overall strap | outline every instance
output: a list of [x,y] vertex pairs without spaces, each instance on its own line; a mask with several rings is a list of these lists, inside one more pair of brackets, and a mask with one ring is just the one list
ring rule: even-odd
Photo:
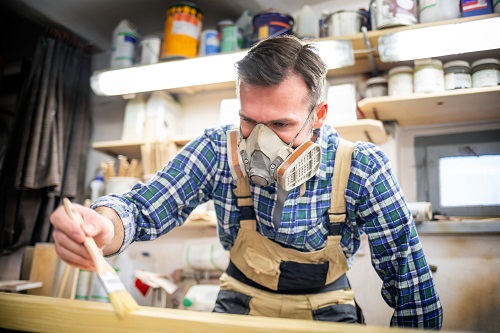
[[329,210],[330,226],[330,235],[338,235],[346,221],[346,201],[344,195],[346,189],[350,171],[352,156],[356,144],[347,140],[340,138],[335,157],[335,161],[333,174],[331,198],[331,202]]
[[240,211],[240,227],[255,230],[256,226],[256,220],[250,188],[248,177],[238,178],[237,181],[236,187],[233,191],[237,198],[237,206]]

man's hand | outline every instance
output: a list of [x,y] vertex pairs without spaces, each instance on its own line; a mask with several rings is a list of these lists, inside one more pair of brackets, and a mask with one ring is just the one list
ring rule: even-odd
[[94,265],[89,254],[83,245],[84,240],[86,236],[93,237],[97,245],[101,250],[112,243],[115,235],[114,223],[109,218],[105,217],[93,210],[77,204],[73,204],[82,217],[84,222],[81,227],[75,224],[67,214],[63,206],[58,207],[51,215],[50,220],[54,227],[53,237],[55,241],[56,252],[62,260],[71,265],[83,269],[90,270],[94,270]]

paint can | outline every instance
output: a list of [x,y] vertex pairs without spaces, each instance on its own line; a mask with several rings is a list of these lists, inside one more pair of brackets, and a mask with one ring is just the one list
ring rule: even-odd
[[466,17],[489,14],[493,13],[494,2],[491,0],[461,0],[461,4],[462,16]]
[[416,0],[371,0],[370,5],[371,25],[373,30],[383,29],[392,27],[413,25],[418,23],[417,2]]
[[161,38],[158,36],[148,36],[143,38],[139,45],[140,53],[140,64],[153,64],[158,62],[160,52],[161,44]]
[[164,41],[161,56],[162,59],[192,57],[197,56],[198,46],[198,42],[201,32],[203,20],[203,13],[195,4],[188,2],[178,2],[170,6],[167,11],[167,16],[165,26]]
[[218,31],[213,29],[208,30],[204,30],[201,34],[199,44],[199,48],[198,55],[203,56],[220,53],[220,39]]
[[227,25],[222,28],[221,41],[221,52],[230,52],[240,50],[243,44],[243,39],[241,31],[236,25],[232,24],[231,25]]
[[254,31],[254,42],[265,39],[270,37],[274,37],[284,35],[292,35],[293,33],[294,20],[292,16],[285,14],[272,11],[268,11],[270,12],[265,12],[255,15],[253,19]]

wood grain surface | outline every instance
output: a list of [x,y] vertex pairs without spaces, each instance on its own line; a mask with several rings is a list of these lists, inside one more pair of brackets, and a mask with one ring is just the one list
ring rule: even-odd
[[33,332],[129,332],[133,333],[142,332],[172,332],[187,333],[194,332],[241,333],[258,332],[289,333],[303,332],[326,333],[407,333],[413,330],[347,324],[322,322],[292,319],[282,319],[211,313],[148,307],[143,307],[121,319],[116,316],[111,304],[18,294],[0,293],[0,328],[12,329]]

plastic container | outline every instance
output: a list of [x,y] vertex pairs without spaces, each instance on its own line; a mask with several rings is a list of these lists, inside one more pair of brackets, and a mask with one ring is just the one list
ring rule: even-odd
[[146,65],[147,64],[153,64],[158,62],[160,53],[161,45],[161,38],[158,36],[147,36],[142,39],[139,45],[140,53],[139,51],[140,57],[140,64]]
[[84,270],[80,270],[78,274],[77,287],[76,285],[75,299],[80,300],[89,300],[90,289],[91,287],[92,272],[90,271]]
[[455,61],[451,61],[443,64],[444,76],[445,86],[445,90],[451,90],[458,89],[471,88],[472,85],[469,62],[461,60],[457,60]]
[[180,108],[177,102],[173,99],[172,95],[164,91],[155,91],[150,96],[146,104],[146,112],[143,137],[144,139],[161,140],[169,137],[173,137],[179,135],[179,124]]
[[129,192],[133,187],[140,179],[132,177],[111,177],[106,180],[105,185],[105,193],[108,194],[114,193],[117,194],[123,194]]
[[196,57],[198,50],[198,41],[201,33],[204,16],[202,11],[194,3],[188,2],[178,2],[171,5],[167,11],[165,25],[164,41],[162,51],[161,58],[166,59],[192,57]]
[[111,302],[110,301],[109,297],[105,289],[100,280],[95,272],[92,272],[92,274],[91,281],[92,279],[91,287],[90,296],[89,300],[97,302],[107,303]]
[[415,68],[414,69],[414,93],[424,93],[439,92],[444,91],[444,73],[441,61],[436,59],[420,59],[414,61]]
[[297,26],[296,33],[299,38],[319,38],[319,21],[317,16],[313,10],[309,5],[304,5],[301,9],[298,15],[297,20]]
[[482,87],[495,86],[500,84],[500,60],[493,58],[485,58],[473,62],[471,66],[472,84],[473,87]]
[[388,81],[386,78],[382,77],[375,77],[368,79],[366,82],[367,87],[365,93],[365,97],[372,97],[387,96],[388,94]]
[[418,21],[417,3],[413,0],[371,0],[370,5],[371,26],[373,30],[381,29],[399,26],[415,25]]
[[247,48],[251,47],[252,41],[253,28],[252,17],[249,11],[248,10],[244,10],[244,11],[234,24],[239,28],[242,35],[243,43],[242,41],[242,46],[243,48]]
[[134,25],[127,20],[122,20],[118,25],[113,32],[112,46],[111,65],[110,63],[111,68],[125,68],[134,65],[139,36],[137,30]]
[[102,196],[105,194],[105,185],[104,180],[102,176],[96,176],[94,180],[92,180],[90,184],[91,192],[91,201],[93,201]]
[[493,12],[493,7],[492,0],[461,0],[461,4],[462,16],[465,17],[481,15],[490,14]]
[[123,128],[122,133],[122,140],[127,141],[135,141],[143,139],[144,128],[146,112],[146,103],[144,99],[141,95],[137,95],[136,97],[128,101],[125,108],[125,112]]
[[393,96],[398,96],[412,94],[414,89],[413,88],[413,68],[409,66],[399,66],[391,69],[388,73],[388,95]]
[[461,17],[460,4],[460,0],[420,0],[419,5],[419,19],[420,23],[432,22],[446,20],[459,18]]
[[192,286],[187,292],[182,301],[182,304],[185,309],[197,311],[212,312],[215,305],[220,288],[218,285],[202,284],[198,284]]
[[198,238],[186,241],[184,245],[184,252],[183,257],[185,260],[184,267],[187,268],[197,270],[213,270],[224,271],[227,267],[229,263],[229,253],[221,245],[217,237],[208,237],[206,238]]

